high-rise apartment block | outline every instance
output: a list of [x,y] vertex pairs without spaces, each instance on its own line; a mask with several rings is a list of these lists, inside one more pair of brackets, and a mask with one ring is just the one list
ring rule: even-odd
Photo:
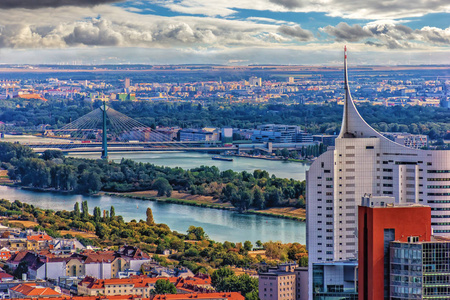
[[345,53],[344,65],[345,95],[343,120],[340,133],[335,142],[335,147],[331,147],[314,162],[307,173],[307,244],[309,255],[310,296],[312,299],[312,265],[316,263],[337,261],[356,260],[358,256],[357,209],[364,195],[392,197],[394,203],[410,203],[425,204],[431,207],[431,224],[435,234],[450,236],[450,152],[412,149],[391,141],[368,125],[359,114],[351,97],[347,73],[347,54]]

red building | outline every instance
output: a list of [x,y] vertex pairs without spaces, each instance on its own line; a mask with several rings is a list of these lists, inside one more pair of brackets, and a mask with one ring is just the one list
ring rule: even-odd
[[409,237],[414,236],[419,241],[430,241],[431,235],[431,208],[426,206],[418,205],[391,205],[380,207],[373,207],[359,206],[358,212],[358,286],[359,300],[370,300],[389,299],[389,245],[391,241],[396,241],[407,242]]

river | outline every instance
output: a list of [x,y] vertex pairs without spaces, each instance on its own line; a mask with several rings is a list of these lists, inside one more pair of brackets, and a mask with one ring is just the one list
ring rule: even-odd
[[[190,225],[201,226],[211,239],[222,242],[224,241],[241,242],[248,240],[254,244],[257,240],[265,241],[298,242],[305,245],[306,239],[306,228],[305,223],[297,221],[266,216],[238,213],[233,211],[213,209],[182,205],[106,196],[99,197],[43,192],[36,192],[0,186],[0,198],[25,202],[45,209],[62,210],[72,210],[75,202],[87,200],[91,213],[95,206],[99,206],[101,210],[110,209],[111,205],[115,207],[116,215],[122,215],[126,221],[144,219],[147,207],[152,208],[155,222],[167,224],[171,229],[185,233]],[[291,162],[235,157],[233,162],[211,160],[212,154],[193,152],[162,152],[109,153],[109,159],[118,162],[124,157],[139,162],[151,163],[171,167],[180,167],[184,169],[189,169],[203,165],[212,166],[217,166],[221,171],[231,169],[238,172],[243,171],[252,172],[257,169],[265,170],[278,177],[304,180],[306,171],[310,165],[296,162]],[[69,156],[84,158],[99,158],[99,153],[74,153]]]
[[[184,169],[189,169],[203,165],[208,166],[216,166],[222,171],[230,169],[239,172],[243,171],[252,172],[257,169],[264,170],[278,177],[299,180],[304,180],[306,171],[310,166],[304,163],[284,161],[239,157],[232,157],[235,159],[231,162],[227,161],[213,160],[210,158],[215,155],[205,153],[193,152],[167,152],[159,151],[146,153],[136,152],[132,153],[128,152],[123,153],[113,152],[108,153],[109,159],[118,162],[124,157],[135,161],[170,167],[180,167]],[[70,156],[82,158],[99,159],[100,153],[71,153]]]
[[108,210],[114,205],[116,215],[122,215],[126,221],[145,219],[147,206],[152,209],[154,217],[156,223],[165,223],[173,230],[185,233],[191,225],[203,227],[205,231],[212,240],[223,242],[227,240],[233,242],[243,242],[249,239],[254,245],[257,240],[265,241],[280,241],[284,243],[295,242],[305,244],[306,238],[306,228],[304,222],[265,216],[249,214],[243,214],[232,211],[182,205],[108,196],[97,196],[67,195],[59,193],[39,192],[25,190],[3,186],[0,186],[0,198],[11,200],[17,200],[46,209],[61,210],[72,210],[75,203],[87,200],[91,212],[95,206],[99,206],[101,210]]

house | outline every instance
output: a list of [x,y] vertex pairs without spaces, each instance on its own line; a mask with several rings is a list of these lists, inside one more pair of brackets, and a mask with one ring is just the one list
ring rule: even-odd
[[0,273],[0,283],[6,282],[14,280],[14,276],[11,275],[3,271],[1,272]]
[[8,247],[4,247],[0,249],[0,260],[6,261],[7,260],[11,257],[11,253],[10,249],[6,248]]
[[[107,296],[122,295],[136,295],[140,297],[150,297],[151,293],[157,280],[161,280],[162,278],[151,278],[144,276],[133,276],[129,278],[125,278],[119,279],[120,278],[108,279],[94,279],[88,276],[78,284],[78,295],[90,295],[92,296],[102,294]],[[168,280],[174,284],[178,282],[179,278],[175,277],[172,277],[163,279]]]
[[25,262],[28,266],[28,270],[27,274],[30,279],[59,279],[57,278],[66,275],[66,268],[65,259],[63,258],[48,256],[27,251],[25,252],[19,252],[12,256],[6,263],[13,269],[17,268],[17,267],[21,262]]
[[52,253],[65,254],[75,253],[77,251],[82,250],[80,251],[86,250],[86,247],[76,239],[54,239],[50,245],[49,244]]
[[16,239],[10,239],[9,242],[10,247],[9,248],[14,251],[19,251],[26,250],[27,248],[27,240],[22,238],[18,238]]
[[27,250],[35,251],[38,250],[48,249],[49,245],[52,240],[52,238],[46,234],[41,233],[43,234],[33,235],[27,236]]

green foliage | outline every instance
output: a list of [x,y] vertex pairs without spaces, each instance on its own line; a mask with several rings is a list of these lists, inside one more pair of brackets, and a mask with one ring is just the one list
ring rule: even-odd
[[247,251],[251,251],[253,247],[252,243],[249,241],[245,241],[244,244],[244,249]]
[[36,155],[32,150],[31,148],[17,144],[8,143],[0,142],[0,160],[1,162],[5,162],[7,163],[12,161],[10,160],[18,160],[28,158],[32,158],[36,157]]
[[82,204],[82,219],[84,220],[88,220],[89,218],[88,206],[88,202],[87,201],[83,201]]
[[113,220],[115,219],[115,210],[114,206],[111,206],[110,211],[110,219]]
[[154,220],[152,211],[150,207],[148,207],[146,211],[146,221],[147,225],[154,225]]
[[248,274],[243,274],[237,277],[234,272],[228,267],[223,267],[214,272],[211,276],[212,284],[215,289],[219,292],[228,291],[239,292],[243,295],[249,296],[248,300],[257,299],[258,287],[258,279],[250,277]]
[[16,278],[21,280],[22,278],[22,274],[26,274],[28,271],[28,263],[27,261],[23,261],[19,263],[18,267],[14,270],[13,274]]
[[[213,275],[213,281],[216,285],[224,278],[235,274],[228,266],[258,269],[261,260],[248,255],[248,251],[252,248],[251,242],[247,240],[244,244],[227,242],[221,243],[210,241],[202,227],[190,226],[186,235],[171,231],[167,224],[149,224],[142,220],[138,221],[124,222],[123,218],[115,215],[114,219],[99,217],[99,209],[95,207],[93,215],[83,214],[78,218],[74,218],[75,212],[44,210],[19,201],[10,202],[6,200],[0,200],[0,211],[14,213],[16,218],[33,218],[40,224],[34,229],[46,231],[50,236],[59,237],[59,230],[74,230],[95,233],[99,239],[88,239],[77,235],[76,238],[85,245],[95,245],[101,247],[112,247],[127,244],[139,247],[144,251],[160,253],[167,249],[175,250],[176,254],[171,254],[169,261],[165,256],[153,255],[153,258],[164,266],[174,264],[174,260],[179,262],[179,266],[184,266],[195,272],[208,272],[210,268],[219,268]],[[303,245],[297,244],[265,243],[268,257],[276,261],[280,261],[289,259],[298,261],[302,264],[307,263],[306,249]],[[230,279],[221,285],[225,287],[235,286],[234,281]],[[82,202],[82,211],[88,211],[87,202]]]
[[[300,125],[308,132],[315,134],[319,133],[332,134],[339,131],[342,114],[342,107],[334,104],[322,105],[303,105],[267,104],[261,105],[243,104],[211,103],[199,110],[198,105],[191,103],[155,103],[143,101],[138,102],[124,101],[111,101],[108,105],[149,126],[156,125],[165,126],[196,127],[235,127],[251,129],[260,124],[275,123],[283,124]],[[398,106],[393,107],[375,106],[369,104],[357,106],[361,114],[375,129],[384,132],[391,132],[406,131],[413,133],[427,134],[433,139],[444,136],[450,128],[450,115],[448,110],[444,108],[434,107],[408,106],[404,107]],[[7,122],[17,121],[26,126],[36,126],[42,124],[49,124],[54,128],[58,128],[78,118],[99,106],[99,102],[84,101],[50,100],[46,102],[33,102],[17,99],[7,99],[0,102],[0,121]],[[174,80],[166,75],[164,79],[158,76],[157,80]],[[237,135],[234,139],[240,139]]]
[[[170,196],[173,189],[188,192],[192,194],[208,195],[219,198],[224,202],[229,202],[240,211],[245,211],[251,208],[262,209],[277,206],[304,206],[306,186],[304,182],[288,179],[277,178],[269,175],[266,171],[255,170],[253,174],[245,171],[240,173],[229,170],[221,172],[217,167],[202,166],[188,170],[177,168],[160,167],[149,164],[137,163],[131,160],[124,159],[119,163],[71,158],[59,158],[59,152],[48,152],[44,155],[48,160],[34,157],[33,153],[29,153],[25,149],[9,143],[1,143],[6,153],[13,153],[13,158],[7,162],[9,177],[23,185],[44,188],[50,188],[87,194],[96,193],[101,190],[118,192],[154,189],[158,191],[158,196]],[[115,218],[115,213],[110,211],[111,220]],[[27,152],[30,156],[22,155]],[[84,213],[82,218],[87,219]],[[16,155],[19,151],[21,155]]]
[[190,237],[194,237],[191,239],[200,240],[207,239],[207,235],[205,233],[203,228],[201,227],[196,227],[191,225],[187,230],[189,238]]
[[224,278],[235,275],[234,271],[229,267],[222,267],[215,271],[214,271],[212,275],[211,276],[211,283],[213,287],[219,286],[224,279]]
[[167,197],[171,197],[172,187],[167,179],[162,177],[158,177],[153,183],[152,188],[153,189],[158,191],[158,196],[162,196],[166,195]]
[[153,293],[154,291],[154,294],[176,294],[177,292],[175,285],[168,280],[162,279],[158,279],[155,284],[154,289],[152,292]]
[[47,160],[51,160],[56,158],[61,159],[65,158],[64,157],[64,155],[62,151],[58,150],[46,150],[42,153],[41,157],[42,159]]
[[79,218],[81,214],[80,211],[79,202],[76,202],[74,205],[74,209],[73,214],[75,219],[78,219]]

